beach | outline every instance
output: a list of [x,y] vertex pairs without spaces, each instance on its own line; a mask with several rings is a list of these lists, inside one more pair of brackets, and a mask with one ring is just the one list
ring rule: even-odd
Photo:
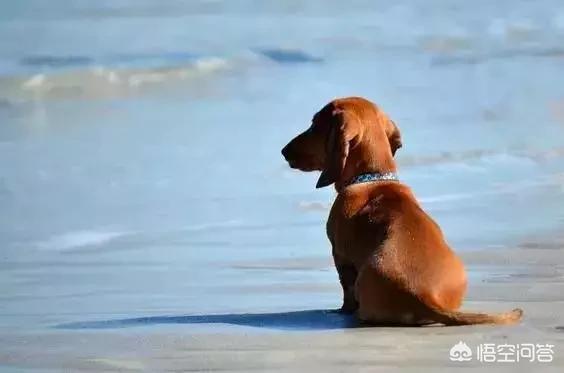
[[[62,312],[32,329],[27,326],[4,332],[0,338],[2,369],[6,371],[31,372],[40,371],[202,371],[388,371],[397,369],[408,372],[426,369],[446,372],[455,369],[470,369],[492,371],[561,371],[564,339],[563,307],[562,250],[549,245],[535,245],[531,242],[526,247],[489,251],[468,251],[463,257],[468,265],[472,279],[464,309],[483,311],[503,311],[518,305],[525,310],[525,319],[517,326],[477,326],[447,327],[435,326],[415,328],[389,327],[359,327],[353,319],[327,310],[337,302],[329,296],[338,294],[337,285],[321,272],[331,272],[330,263],[316,263],[299,257],[283,263],[254,263],[253,270],[265,276],[270,272],[295,272],[296,281],[228,286],[208,291],[207,301],[211,294],[225,302],[238,298],[255,305],[238,308],[233,303],[223,306],[200,305],[212,311],[186,315],[180,307],[159,308],[135,313],[146,315],[132,318],[133,312],[125,307],[121,311],[108,314],[88,311],[77,314]],[[477,361],[455,362],[449,360],[449,350],[461,340],[474,350],[481,344],[552,344],[554,353],[552,362],[522,360],[518,363]],[[269,308],[264,305],[274,295],[294,302]],[[42,310],[28,311],[22,317],[31,319],[48,313]],[[87,320],[70,323],[60,323],[70,319]],[[230,310],[221,314],[213,310]],[[314,305],[328,308],[311,309]]]
[[[327,1],[262,3],[215,1],[177,2],[45,2],[29,0],[0,6],[0,49],[0,372],[114,371],[405,371],[466,369],[504,371],[561,371],[564,363],[564,89],[563,63],[564,5],[556,1],[521,2],[403,1],[387,3]],[[309,126],[314,113],[333,98],[359,94],[377,103],[400,127],[404,146],[396,153],[400,180],[410,186],[424,209],[439,223],[448,242],[466,264],[470,288],[462,309],[480,311],[525,310],[520,325],[408,328],[360,327],[354,318],[334,312],[341,305],[341,292],[324,226],[335,193],[332,188],[314,189],[318,174],[290,170],[279,151],[295,135]],[[481,345],[552,345],[552,362],[479,362],[476,349]],[[451,361],[450,349],[461,341],[474,352],[471,361]]]

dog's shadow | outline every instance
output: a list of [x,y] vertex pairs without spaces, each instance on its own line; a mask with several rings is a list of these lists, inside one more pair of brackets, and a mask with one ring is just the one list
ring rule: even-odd
[[234,314],[191,315],[179,316],[153,316],[133,318],[78,322],[56,325],[57,329],[111,329],[158,325],[169,324],[225,324],[283,330],[324,330],[357,328],[363,326],[354,315],[347,315],[334,310],[305,310],[301,311],[274,313]]

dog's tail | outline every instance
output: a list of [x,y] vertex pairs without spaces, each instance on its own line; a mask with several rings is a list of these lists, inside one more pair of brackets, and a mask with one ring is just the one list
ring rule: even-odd
[[506,325],[518,323],[521,319],[523,314],[523,310],[519,308],[516,308],[508,312],[493,314],[453,311],[446,311],[434,309],[432,317],[434,321],[448,326],[482,324],[504,324]]

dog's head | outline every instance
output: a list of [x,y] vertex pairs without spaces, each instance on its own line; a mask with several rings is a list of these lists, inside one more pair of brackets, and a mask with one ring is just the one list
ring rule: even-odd
[[367,165],[376,167],[381,166],[389,166],[390,161],[395,171],[395,164],[393,160],[394,153],[402,146],[400,132],[396,125],[380,110],[368,100],[358,97],[351,97],[333,100],[314,115],[311,126],[293,139],[281,150],[290,167],[305,171],[322,171],[316,187],[320,188],[342,181],[354,176],[356,168]]

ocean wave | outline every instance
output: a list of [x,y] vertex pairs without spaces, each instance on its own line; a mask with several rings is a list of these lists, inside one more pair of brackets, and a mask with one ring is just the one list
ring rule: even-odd
[[413,167],[451,163],[465,163],[477,160],[486,161],[494,159],[498,159],[501,157],[511,159],[527,159],[536,162],[540,162],[551,159],[564,157],[564,148],[557,147],[548,149],[521,149],[495,150],[472,150],[457,152],[445,152],[438,154],[410,156],[403,156],[397,161],[401,167]]
[[8,102],[20,100],[60,98],[90,98],[124,96],[135,93],[150,86],[172,84],[179,82],[205,78],[233,67],[233,61],[215,57],[200,58],[185,64],[181,64],[162,67],[115,67],[111,65],[92,65],[85,59],[67,57],[59,59],[42,57],[27,60],[28,63],[64,65],[68,67],[72,65],[73,69],[56,69],[25,75],[0,77],[0,99]]
[[65,233],[60,235],[54,236],[44,241],[37,243],[36,247],[41,250],[54,251],[67,251],[87,247],[99,246],[130,234],[133,232],[114,231],[84,230]]
[[230,57],[200,56],[187,52],[177,52],[171,53],[116,55],[96,58],[82,55],[28,55],[19,59],[18,64],[21,68],[18,75],[0,75],[0,100],[12,101],[37,99],[119,97],[137,93],[142,89],[213,77],[222,72],[247,69],[254,65],[320,63],[324,60],[299,49],[273,48],[247,50]]
[[431,64],[435,66],[458,65],[472,65],[489,62],[495,60],[500,60],[520,58],[560,58],[564,57],[564,49],[559,47],[549,47],[547,48],[520,48],[480,52],[456,53],[448,55],[436,55],[431,60]]
[[540,177],[536,180],[526,180],[519,182],[509,182],[499,184],[489,190],[469,193],[461,193],[445,194],[418,198],[418,201],[424,204],[446,203],[469,199],[476,199],[491,196],[517,194],[527,190],[535,189],[540,187],[559,186],[563,185],[563,176],[560,174],[554,174]]
[[469,150],[471,151],[453,152],[443,152],[439,154],[408,156],[402,156],[398,161],[399,165],[403,167],[411,167],[428,165],[432,165],[465,161],[469,160],[478,159],[489,156],[496,155],[498,152],[490,150]]

